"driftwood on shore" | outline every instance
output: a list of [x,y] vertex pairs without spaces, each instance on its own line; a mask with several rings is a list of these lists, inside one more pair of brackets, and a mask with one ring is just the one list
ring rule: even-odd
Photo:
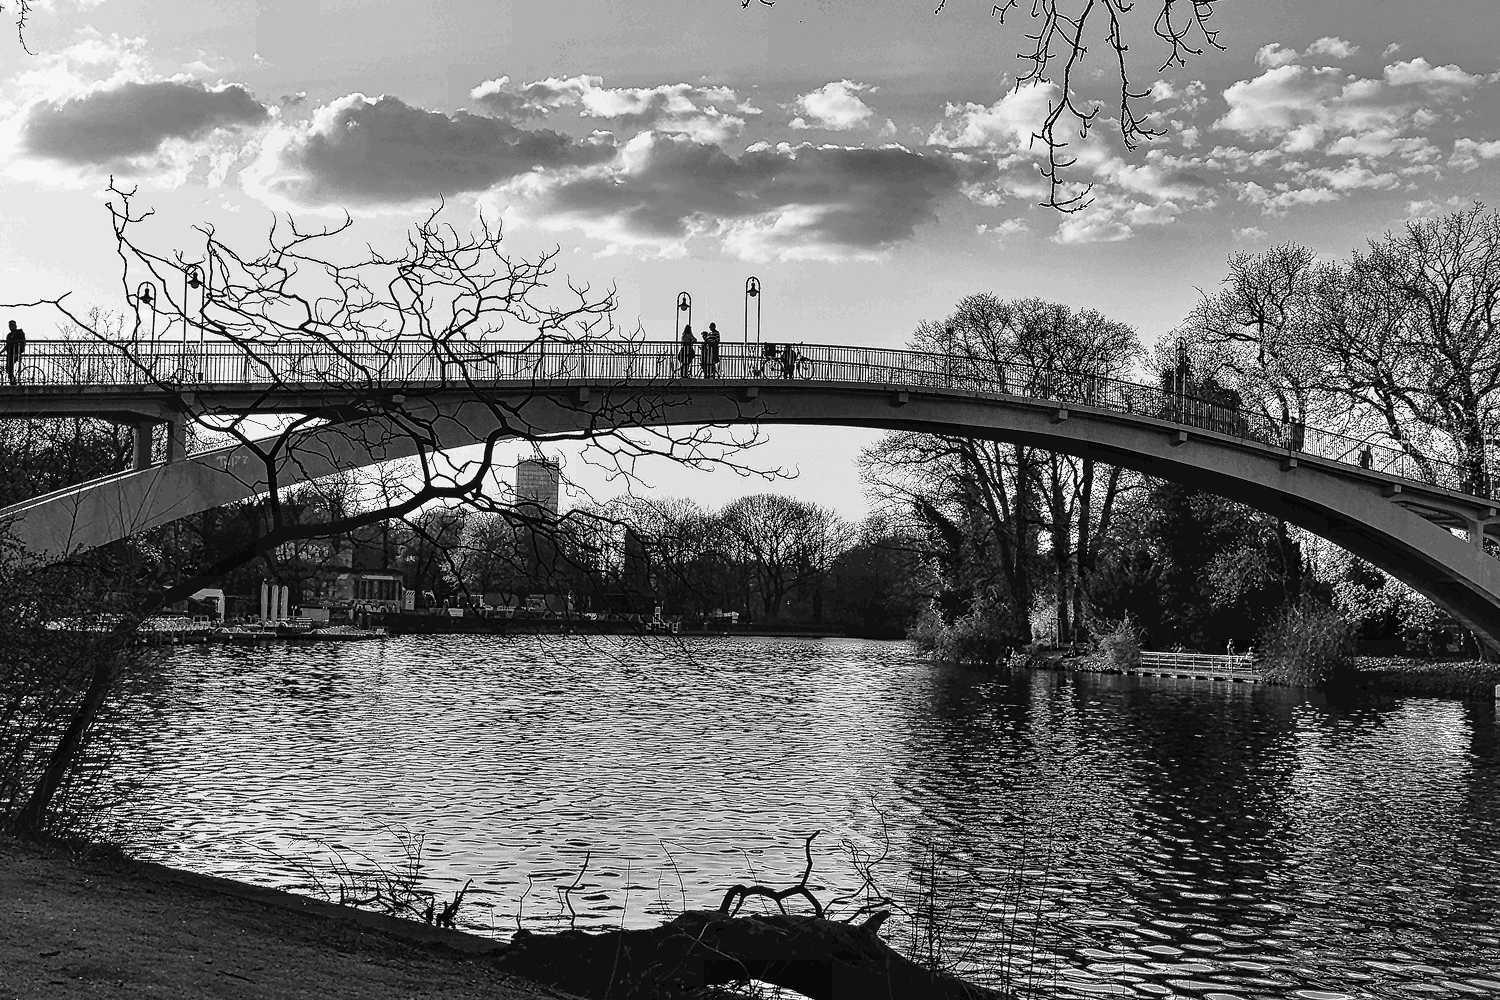
[[1004,995],[919,966],[891,949],[877,934],[878,919],[857,925],[810,916],[778,913],[733,918],[721,912],[689,911],[656,928],[595,933],[573,930],[546,935],[520,931],[494,960],[503,971],[591,1000],[664,1000],[701,996],[706,986],[753,979],[786,987],[815,1000],[881,1000],[997,1000]]

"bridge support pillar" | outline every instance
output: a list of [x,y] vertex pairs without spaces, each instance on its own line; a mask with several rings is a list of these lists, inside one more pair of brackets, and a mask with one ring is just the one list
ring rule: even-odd
[[186,419],[184,415],[176,414],[166,424],[167,436],[165,461],[169,464],[183,460],[187,454],[187,434]]
[[152,465],[153,451],[153,435],[154,425],[149,423],[141,423],[133,426],[132,430],[133,442],[133,455],[132,468],[137,471],[148,468]]
[[1471,519],[1466,521],[1466,528],[1470,543],[1480,555],[1484,553],[1484,542],[1486,526],[1493,521],[1493,517],[1481,519]]

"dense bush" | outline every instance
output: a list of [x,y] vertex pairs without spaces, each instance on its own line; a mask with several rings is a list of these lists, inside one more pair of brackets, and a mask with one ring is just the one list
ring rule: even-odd
[[1269,682],[1322,688],[1349,679],[1354,670],[1355,629],[1336,607],[1321,602],[1307,600],[1285,608],[1272,620],[1263,633],[1259,644],[1262,675]]
[[991,666],[1004,662],[1011,648],[1016,645],[1016,637],[1005,628],[996,609],[984,602],[976,602],[970,611],[950,623],[945,622],[936,606],[929,606],[908,634],[919,650],[940,660],[964,664]]
[[1132,619],[1128,615],[1101,635],[1095,651],[1082,661],[1083,669],[1118,672],[1139,667],[1141,659],[1141,632]]
[[1053,659],[1049,659],[1047,654],[1048,646],[1041,642],[1032,642],[1015,648],[1010,653],[1006,664],[1013,668],[1044,669],[1053,668],[1056,664]]

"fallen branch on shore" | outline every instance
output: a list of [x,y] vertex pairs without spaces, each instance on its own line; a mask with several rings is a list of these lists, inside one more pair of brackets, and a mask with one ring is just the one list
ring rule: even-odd
[[700,996],[706,987],[753,979],[792,989],[814,1000],[843,1000],[847,998],[889,998],[895,1000],[997,1000],[1005,995],[920,966],[891,949],[876,933],[884,913],[858,925],[812,916],[780,913],[731,918],[720,912],[689,911],[656,928],[595,933],[574,930],[542,935],[520,930],[495,960],[500,970],[592,1000],[670,1000]]
[[[1004,994],[967,983],[943,970],[921,965],[896,952],[877,935],[891,911],[882,906],[891,902],[878,894],[843,920],[834,920],[809,886],[815,832],[804,839],[806,866],[798,882],[785,888],[737,884],[727,889],[717,912],[689,911],[656,928],[592,933],[574,930],[542,935],[520,930],[496,960],[501,970],[593,1000],[647,1000],[701,997],[706,988],[754,979],[784,987],[816,1000],[851,998],[911,998],[917,1000],[987,1000]],[[750,898],[771,899],[779,913],[737,916]],[[784,902],[795,897],[808,901],[814,914],[789,914]],[[868,889],[873,888],[868,864],[860,871]]]

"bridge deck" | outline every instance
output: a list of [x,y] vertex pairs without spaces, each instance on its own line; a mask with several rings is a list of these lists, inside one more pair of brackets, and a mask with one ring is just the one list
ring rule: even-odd
[[716,362],[705,368],[701,348],[686,365],[677,342],[618,340],[432,341],[407,338],[382,341],[249,343],[34,341],[27,346],[17,387],[0,386],[0,415],[141,415],[141,420],[160,419],[182,393],[192,392],[195,405],[216,412],[306,412],[380,394],[408,393],[426,395],[525,385],[633,386],[648,385],[685,389],[710,381],[783,382],[788,380],[889,387],[892,391],[934,389],[980,392],[1054,404],[1064,417],[1070,404],[1161,420],[1351,466],[1380,476],[1472,496],[1487,496],[1489,476],[1467,476],[1460,465],[1356,437],[1282,421],[1227,403],[1173,392],[1159,386],[1051,368],[1001,358],[850,346],[797,344],[791,356],[779,345],[723,343]]

